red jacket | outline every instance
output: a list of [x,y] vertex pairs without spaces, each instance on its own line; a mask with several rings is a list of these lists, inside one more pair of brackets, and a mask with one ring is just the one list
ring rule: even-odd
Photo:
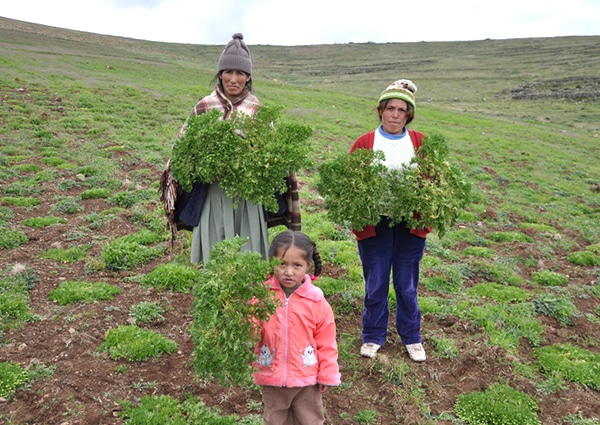
[[302,387],[320,384],[333,386],[339,385],[341,375],[339,371],[335,321],[332,310],[321,289],[312,284],[310,276],[306,275],[303,283],[287,299],[278,281],[273,277],[266,282],[276,294],[282,303],[268,321],[261,323],[261,340],[255,350],[258,359],[253,364],[257,369],[253,374],[255,384],[282,387]]
[[[372,149],[374,144],[375,130],[364,134],[356,140],[350,150],[350,153],[357,149]],[[375,226],[371,225],[366,225],[360,232],[354,229],[352,230],[358,240],[366,239],[375,236],[376,234]],[[415,152],[419,149],[422,144],[422,140],[424,137],[423,133],[412,130],[408,130]],[[431,232],[431,228],[427,228],[425,229],[411,229],[410,232],[415,235],[426,239],[427,234]]]

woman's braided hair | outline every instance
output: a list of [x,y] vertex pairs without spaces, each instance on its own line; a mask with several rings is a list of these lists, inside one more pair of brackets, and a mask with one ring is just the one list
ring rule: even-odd
[[322,269],[322,262],[320,254],[314,242],[304,233],[300,231],[287,230],[278,234],[272,241],[269,250],[269,258],[273,258],[282,251],[285,253],[292,246],[302,250],[306,253],[306,260],[310,265],[311,259],[314,264],[313,276],[319,276]]

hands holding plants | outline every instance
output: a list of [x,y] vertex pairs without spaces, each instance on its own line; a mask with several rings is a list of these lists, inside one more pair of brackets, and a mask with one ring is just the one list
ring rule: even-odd
[[307,141],[312,133],[312,128],[304,125],[279,122],[280,107],[261,106],[253,117],[237,112],[229,119],[223,121],[221,111],[211,110],[201,115],[189,117],[184,135],[175,143],[171,159],[171,171],[174,177],[186,191],[190,191],[194,182],[218,183],[229,197],[246,199],[271,211],[277,211],[278,207],[274,193],[285,193],[287,189],[285,176],[308,165],[308,155],[310,147]]
[[365,149],[359,149],[348,155],[343,155],[328,163],[321,165],[319,172],[318,190],[324,198],[330,219],[339,224],[349,224],[353,229],[361,230],[367,225],[374,225],[378,223],[381,215],[388,215],[393,222],[406,221],[408,227],[418,229],[431,227],[442,236],[456,221],[460,212],[471,201],[471,185],[462,171],[448,161],[448,148],[444,137],[438,133],[423,138],[423,143],[410,165],[400,170],[389,170],[382,164],[383,156],[382,152]]

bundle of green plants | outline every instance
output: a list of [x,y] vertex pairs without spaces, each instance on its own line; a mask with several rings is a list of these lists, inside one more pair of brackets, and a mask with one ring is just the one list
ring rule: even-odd
[[509,386],[501,384],[492,384],[483,392],[475,392],[458,395],[454,408],[458,417],[470,425],[542,425],[537,415],[539,408],[535,401],[528,395],[516,390]]
[[449,151],[446,140],[441,134],[434,133],[425,137],[416,157],[407,165],[398,170],[388,170],[383,164],[384,156],[381,152],[368,149],[358,149],[350,154],[340,156],[332,161],[322,164],[319,168],[318,191],[323,197],[331,220],[342,225],[348,224],[359,231],[367,225],[377,224],[382,214],[390,217],[393,222],[405,221],[409,228],[431,228],[442,235],[455,223],[460,213],[470,202],[472,198],[471,184],[461,169],[448,160]]
[[220,111],[212,110],[200,115],[189,118],[185,134],[175,143],[171,157],[171,171],[173,176],[186,191],[190,191],[194,182],[218,183],[229,197],[246,199],[255,203],[264,205],[269,211],[276,211],[278,206],[273,193],[285,193],[287,189],[285,177],[288,173],[297,171],[307,166],[310,147],[307,141],[312,133],[312,129],[304,125],[280,122],[279,118],[282,107],[261,106],[253,117],[240,113],[234,113],[230,119],[223,120]]
[[210,259],[206,263],[193,290],[194,295],[193,322],[191,333],[194,344],[193,361],[196,372],[201,378],[208,379],[214,378],[223,385],[251,384],[252,362],[255,358],[253,350],[259,339],[259,333],[256,327],[256,321],[266,320],[276,310],[278,303],[272,296],[268,286],[263,284],[273,267],[271,262],[262,260],[260,254],[252,251],[239,251],[248,240],[237,237],[216,244],[210,254]]

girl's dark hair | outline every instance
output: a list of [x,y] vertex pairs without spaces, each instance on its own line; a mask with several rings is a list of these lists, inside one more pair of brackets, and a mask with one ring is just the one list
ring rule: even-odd
[[322,260],[315,243],[305,234],[299,231],[288,230],[278,234],[272,241],[269,250],[269,258],[273,258],[282,251],[285,253],[289,248],[294,247],[304,251],[306,254],[307,263],[314,262],[314,267],[313,276],[319,276],[322,268]]
[[[410,103],[406,102],[407,106],[407,110],[406,115],[407,118],[406,125],[410,124],[413,120],[415,115],[415,109]],[[381,101],[376,108],[378,113],[379,119],[381,121],[382,112],[384,111],[388,104],[392,99],[388,99]]]
[[[221,90],[224,91],[224,90],[221,77],[222,71],[215,74],[210,83],[211,86],[215,86],[213,85],[218,84]],[[246,83],[245,88],[246,88],[251,92],[253,92],[252,78],[250,78]],[[242,72],[244,71],[239,71]]]

